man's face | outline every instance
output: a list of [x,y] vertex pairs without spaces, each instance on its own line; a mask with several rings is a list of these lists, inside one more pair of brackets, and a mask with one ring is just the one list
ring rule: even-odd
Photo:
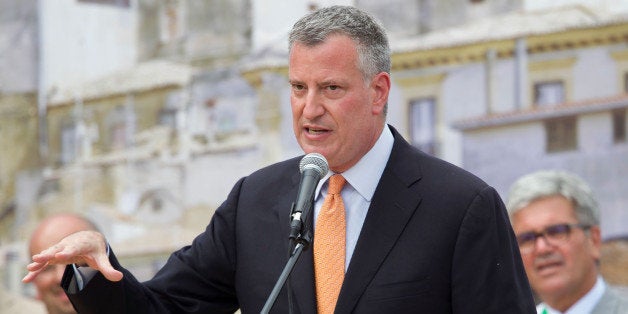
[[355,43],[349,37],[338,35],[332,35],[323,43],[309,47],[298,43],[293,45],[290,56],[289,77],[291,88],[291,102],[293,117],[293,127],[296,138],[305,153],[318,152],[326,157],[332,170],[336,172],[342,172],[354,165],[374,144],[381,133],[384,122],[383,110],[386,103],[390,86],[390,79],[388,74],[384,72],[378,74],[366,83],[358,66],[358,56]]
[[34,283],[37,290],[38,298],[42,300],[46,306],[49,314],[72,314],[76,313],[71,303],[66,295],[60,285],[61,280],[65,266],[63,265],[49,265],[35,278]]
[[[34,255],[56,244],[62,239],[68,235],[83,230],[93,230],[93,226],[91,226],[85,221],[74,216],[68,215],[61,215],[52,217],[44,221],[38,227],[31,237],[30,246],[30,254]],[[75,314],[76,312],[68,298],[60,285],[65,265],[48,265],[33,281],[37,291],[37,298],[44,302],[49,314]]]
[[[587,232],[581,228],[572,228],[566,239],[558,244],[550,244],[543,236],[535,239],[531,251],[527,252],[522,251],[522,258],[530,284],[537,294],[546,302],[553,306],[559,302],[565,302],[570,306],[587,292],[594,285],[597,275],[596,261],[600,254],[600,227],[594,226]],[[527,232],[534,232],[541,233],[549,227],[564,224],[579,224],[571,201],[559,196],[553,196],[536,200],[520,210],[513,215],[513,228],[517,236]]]

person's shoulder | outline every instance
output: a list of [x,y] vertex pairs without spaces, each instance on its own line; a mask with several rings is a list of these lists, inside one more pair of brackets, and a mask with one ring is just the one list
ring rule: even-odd
[[611,295],[619,301],[625,308],[626,309],[626,313],[628,313],[628,286],[609,286],[608,289]]
[[471,188],[479,190],[486,188],[488,185],[483,179],[463,168],[439,157],[433,156],[417,150],[418,152],[413,156],[417,159],[417,164],[421,169],[422,176],[433,184],[440,184],[447,185],[451,187]]
[[599,303],[596,306],[592,314],[604,313],[605,314],[611,314],[615,313],[619,314],[628,313],[628,287],[608,286],[607,285],[607,289]]
[[253,172],[250,176],[265,176],[281,174],[286,172],[291,173],[299,172],[299,165],[300,159],[304,156],[297,156],[265,166]]
[[295,157],[265,166],[253,172],[244,179],[245,184],[248,183],[256,185],[261,184],[265,185],[268,184],[273,184],[291,179],[300,173],[299,166],[301,156],[298,157]]
[[476,175],[461,167],[443,159],[427,153],[410,144],[397,133],[396,130],[392,129],[395,137],[395,145],[391,157],[396,162],[403,164],[400,169],[409,167],[419,169],[421,177],[432,184],[465,187],[463,188],[475,187],[477,190],[487,188],[488,184]]

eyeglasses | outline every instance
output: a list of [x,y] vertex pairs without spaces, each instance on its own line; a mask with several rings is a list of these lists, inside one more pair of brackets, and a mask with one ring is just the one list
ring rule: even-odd
[[531,252],[535,249],[536,242],[539,237],[542,237],[546,242],[548,244],[552,246],[557,246],[566,242],[569,238],[572,229],[577,228],[584,230],[588,230],[592,226],[581,224],[557,224],[546,227],[542,232],[527,232],[517,235],[517,241],[519,245],[520,251],[523,254],[527,254]]

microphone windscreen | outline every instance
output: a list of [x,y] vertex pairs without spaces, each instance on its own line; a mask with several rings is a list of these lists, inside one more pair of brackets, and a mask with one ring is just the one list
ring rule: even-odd
[[301,159],[299,167],[302,174],[305,169],[314,169],[319,173],[321,178],[325,176],[329,170],[328,163],[324,156],[318,153],[311,153],[306,155]]

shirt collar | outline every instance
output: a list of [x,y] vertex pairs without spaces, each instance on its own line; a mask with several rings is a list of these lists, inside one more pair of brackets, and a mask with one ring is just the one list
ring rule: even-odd
[[[592,289],[568,309],[564,314],[591,313],[594,308],[602,297],[606,289],[606,284],[602,277],[598,276],[595,284]],[[540,314],[545,308],[545,313],[552,314],[560,314],[560,312],[552,308],[545,303],[541,303],[538,308]]]
[[[350,185],[365,199],[370,202],[387,163],[394,143],[394,138],[388,126],[385,126],[380,136],[373,147],[351,168],[342,173],[343,176]],[[318,183],[315,195],[315,200],[319,197],[322,186],[333,173],[331,171]]]

